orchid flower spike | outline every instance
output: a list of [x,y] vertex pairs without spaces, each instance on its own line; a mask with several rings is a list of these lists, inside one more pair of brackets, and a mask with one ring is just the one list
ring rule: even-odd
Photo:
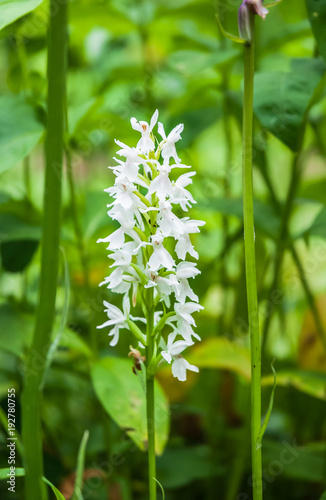
[[[131,117],[131,127],[142,135],[134,148],[116,140],[119,149],[116,154],[124,159],[115,159],[117,165],[110,168],[115,176],[114,185],[105,190],[113,200],[108,206],[110,218],[118,222],[119,226],[114,232],[98,240],[108,245],[110,264],[110,273],[99,285],[107,287],[110,291],[123,297],[121,308],[104,301],[107,320],[97,328],[106,329],[111,338],[110,345],[114,346],[118,343],[121,332],[127,330],[138,342],[137,349],[132,348],[130,354],[136,361],[136,370],[145,368],[148,377],[153,377],[159,364],[166,361],[171,365],[173,375],[181,381],[186,380],[187,370],[198,372],[198,367],[189,364],[181,355],[186,348],[194,344],[194,339],[201,340],[195,331],[196,325],[193,315],[200,311],[199,299],[192,289],[191,284],[200,272],[195,262],[186,260],[187,255],[198,260],[198,254],[194,248],[192,237],[205,222],[191,219],[180,214],[189,210],[196,201],[186,187],[190,186],[195,172],[187,172],[171,179],[171,171],[191,168],[182,164],[177,152],[176,145],[181,138],[183,124],[178,125],[166,135],[163,125],[159,122],[157,132],[162,137],[161,141],[154,136],[154,130],[159,116],[156,109],[149,123]],[[153,348],[148,348],[150,341]]]

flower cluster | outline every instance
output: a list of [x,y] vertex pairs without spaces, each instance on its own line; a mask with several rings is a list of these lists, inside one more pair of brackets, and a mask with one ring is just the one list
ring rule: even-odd
[[[109,319],[98,328],[110,327],[111,346],[118,344],[120,329],[129,329],[139,342],[139,349],[146,349],[146,371],[154,376],[157,365],[164,359],[172,365],[172,374],[180,380],[186,380],[186,370],[198,371],[197,367],[189,364],[180,354],[199,337],[194,331],[195,323],[192,314],[202,309],[188,281],[200,273],[195,263],[185,260],[188,255],[198,260],[198,255],[192,244],[190,235],[199,232],[199,227],[206,224],[202,221],[192,220],[188,216],[178,217],[180,211],[187,212],[195,201],[187,189],[196,173],[187,171],[173,181],[170,174],[173,170],[191,168],[182,164],[176,150],[176,142],[181,139],[183,124],[178,125],[166,136],[162,123],[158,123],[158,133],[162,139],[160,143],[152,133],[158,119],[157,109],[149,123],[131,118],[132,128],[142,134],[136,147],[130,147],[117,140],[117,145],[121,148],[116,152],[123,160],[114,157],[117,165],[111,168],[116,177],[114,185],[106,190],[114,200],[109,206],[108,216],[119,223],[119,228],[107,237],[97,241],[108,243],[109,256],[113,261],[110,275],[99,285],[105,285],[112,291],[123,295],[122,310],[104,300],[105,311]],[[131,315],[131,308],[136,306],[138,300],[145,317],[135,317]]]

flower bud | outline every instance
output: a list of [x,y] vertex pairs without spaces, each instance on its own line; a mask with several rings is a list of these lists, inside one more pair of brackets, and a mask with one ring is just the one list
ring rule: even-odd
[[238,18],[239,34],[241,38],[247,41],[251,41],[250,17],[249,8],[248,10],[247,2],[244,0],[240,6],[238,12]]
[[268,14],[268,10],[263,6],[263,0],[244,0],[240,6],[238,13],[238,17],[239,33],[241,38],[250,42],[251,38],[250,17],[250,11],[255,15],[259,15],[264,20],[267,14]]

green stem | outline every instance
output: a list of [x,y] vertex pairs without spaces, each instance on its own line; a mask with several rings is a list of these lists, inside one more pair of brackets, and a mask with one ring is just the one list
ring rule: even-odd
[[244,47],[244,92],[243,115],[243,200],[244,222],[244,233],[246,276],[247,299],[251,350],[251,443],[253,500],[259,500],[263,499],[262,488],[262,460],[261,449],[256,446],[261,427],[261,352],[259,332],[258,309],[255,255],[255,242],[253,208],[252,165],[253,108],[254,64],[254,15],[250,13],[251,32],[252,36],[251,43],[246,43]]
[[154,336],[153,338],[154,319],[153,292],[151,289],[149,293],[150,296],[148,304],[147,326],[146,330],[147,336],[146,359],[147,363],[146,395],[147,421],[148,443],[148,462],[149,484],[149,500],[156,500],[156,468],[155,445],[155,418],[154,395],[154,376],[147,372],[154,353]]
[[47,498],[47,490],[42,480],[43,470],[41,415],[42,392],[40,388],[46,362],[46,354],[51,344],[51,335],[54,318],[59,261],[61,190],[63,151],[65,76],[67,33],[67,3],[51,0],[52,7],[50,19],[48,45],[48,118],[46,142],[45,147],[46,161],[43,226],[39,302],[37,310],[35,330],[31,348],[27,359],[22,402],[22,430],[25,453],[25,480],[26,500],[43,500]]

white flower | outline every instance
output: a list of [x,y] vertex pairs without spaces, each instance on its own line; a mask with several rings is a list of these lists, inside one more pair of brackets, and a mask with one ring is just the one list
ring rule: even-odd
[[[172,199],[179,203],[183,211],[188,211],[187,207],[191,207],[191,204],[195,204],[196,202],[189,191],[184,188],[193,182],[192,181],[191,177],[195,175],[195,172],[187,172],[187,173],[180,175],[178,179],[172,182]],[[173,203],[174,201],[170,201]]]
[[123,328],[129,328],[125,317],[121,310],[115,306],[105,301],[103,303],[106,308],[105,311],[109,319],[109,320],[96,328],[100,329],[104,328],[108,326],[113,326],[108,335],[113,337],[110,343],[111,346],[115,346],[119,339],[119,330]]
[[163,246],[164,236],[162,233],[158,232],[152,236],[152,240],[151,243],[153,247],[153,252],[148,262],[149,269],[155,273],[160,267],[166,267],[167,270],[172,270],[175,264],[175,263],[172,257],[165,247]]
[[133,129],[137,131],[141,132],[142,136],[137,145],[143,154],[148,154],[149,152],[154,150],[155,146],[154,142],[150,136],[153,129],[156,124],[158,117],[158,110],[156,110],[151,118],[150,125],[147,122],[143,121],[138,122],[133,116],[130,121]]
[[158,293],[161,297],[164,295],[171,295],[173,288],[179,284],[175,275],[176,274],[171,274],[165,277],[161,276],[153,271],[147,270],[147,274],[149,278],[148,282],[145,286],[145,288],[149,288],[154,287],[157,289]]
[[[108,216],[119,223],[119,228],[105,238],[97,240],[108,243],[111,273],[101,284],[107,286],[112,292],[124,294],[122,310],[104,301],[108,319],[100,328],[110,327],[111,345],[118,343],[120,329],[128,328],[143,348],[147,344],[144,325],[138,327],[133,321],[140,321],[146,324],[150,314],[154,314],[154,325],[155,329],[153,359],[146,359],[147,366],[154,366],[159,354],[172,365],[172,374],[180,380],[185,380],[187,370],[198,371],[197,367],[191,365],[180,355],[186,348],[194,343],[194,338],[200,340],[199,335],[194,332],[195,322],[191,314],[202,309],[198,302],[198,298],[191,288],[188,280],[199,274],[196,264],[184,260],[188,252],[194,258],[199,258],[190,239],[190,235],[199,232],[199,227],[205,223],[174,214],[174,206],[186,212],[196,202],[190,192],[186,189],[191,183],[195,172],[188,172],[171,181],[170,176],[173,168],[191,168],[182,164],[176,150],[176,142],[181,139],[183,124],[178,125],[166,136],[163,126],[160,122],[157,128],[163,139],[159,145],[153,133],[158,117],[157,109],[149,123],[131,118],[132,128],[142,134],[137,146],[132,148],[119,141],[115,141],[120,148],[116,153],[126,161],[115,158],[117,165],[110,168],[116,177],[114,185],[105,190],[114,199],[109,205]],[[141,305],[146,318],[136,318],[130,314],[131,306],[135,307],[138,297],[149,302]],[[176,262],[167,249],[166,242],[175,242]],[[173,327],[165,343],[165,326]],[[174,293],[176,300],[170,300]]]
[[180,124],[171,131],[167,138],[164,129],[163,124],[159,122],[158,125],[158,131],[161,136],[163,140],[163,143],[161,148],[163,160],[168,162],[171,157],[175,160],[176,163],[181,163],[181,159],[178,157],[175,145],[175,143],[181,139],[181,134],[184,128],[184,124]]
[[110,205],[121,205],[124,209],[128,210],[134,205],[144,207],[144,205],[134,193],[136,189],[135,185],[129,181],[127,177],[121,176],[115,183],[115,185],[111,187],[104,190],[110,194],[116,200]]
[[198,303],[198,296],[194,293],[189,284],[188,281],[189,278],[193,278],[201,272],[196,268],[196,264],[190,262],[186,262],[181,262],[177,265],[176,272],[176,277],[178,284],[175,288],[175,292],[176,298],[180,303],[184,304],[186,297],[188,297]]
[[196,303],[190,302],[188,302],[184,304],[175,304],[175,308],[176,316],[179,318],[177,319],[181,318],[186,322],[191,325],[196,326],[196,324],[194,320],[191,315],[195,312],[197,312],[203,309],[204,308],[200,305]]
[[148,190],[148,196],[156,192],[157,196],[158,196],[159,200],[165,200],[168,196],[172,195],[172,184],[169,178],[169,174],[172,167],[168,163],[164,162],[163,165],[158,166],[159,174],[156,178],[154,178]]
[[172,205],[167,201],[159,201],[159,207],[160,211],[159,211],[157,219],[159,227],[161,232],[165,237],[172,236],[177,237],[184,232],[185,228],[183,221],[178,218],[172,211]]
[[185,350],[188,346],[193,345],[193,341],[189,343],[183,340],[181,340],[175,341],[175,336],[176,338],[177,332],[175,331],[171,333],[170,333],[168,337],[168,341],[166,347],[161,353],[164,359],[170,364],[173,358],[178,355]]
[[189,364],[189,362],[184,359],[184,358],[180,356],[172,362],[172,373],[174,377],[178,378],[179,381],[185,381],[186,379],[186,371],[188,370],[199,373],[199,368],[194,365]]

